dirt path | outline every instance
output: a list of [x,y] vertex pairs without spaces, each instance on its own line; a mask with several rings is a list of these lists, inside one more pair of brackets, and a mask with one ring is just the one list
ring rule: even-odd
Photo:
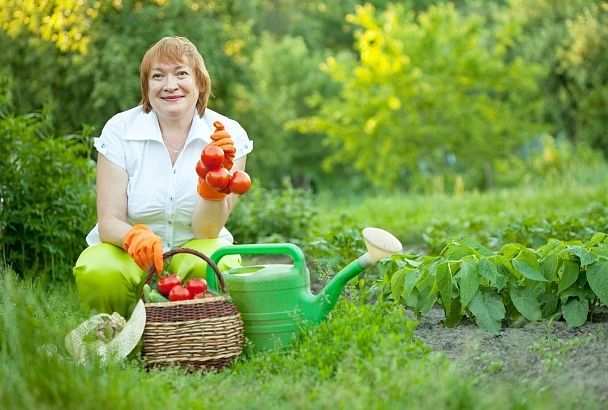
[[448,328],[440,322],[444,317],[442,308],[436,308],[420,319],[416,334],[428,344],[433,350],[443,352],[467,373],[478,376],[481,381],[494,382],[504,380],[515,380],[536,383],[542,386],[564,386],[597,395],[601,400],[608,400],[608,309],[603,308],[592,317],[592,321],[577,329],[568,329],[563,321],[552,322],[526,323],[519,327],[504,328],[498,335],[485,332],[472,323],[464,323],[455,328]]

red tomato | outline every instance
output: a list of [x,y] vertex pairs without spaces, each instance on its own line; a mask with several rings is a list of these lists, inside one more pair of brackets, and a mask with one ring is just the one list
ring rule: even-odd
[[207,182],[210,186],[219,190],[226,188],[230,182],[230,175],[228,170],[222,167],[217,169],[213,169],[208,172],[205,178]]
[[251,185],[251,180],[248,174],[244,171],[236,170],[233,174],[230,180],[229,186],[231,191],[236,194],[241,195],[247,192]]
[[163,295],[168,296],[173,287],[181,285],[181,279],[175,274],[171,274],[159,279],[157,284],[157,288],[159,292]]
[[198,161],[195,168],[196,170],[196,172],[200,178],[205,178],[206,175],[209,170],[209,168],[205,167],[205,165],[201,162],[203,161]]
[[206,292],[208,288],[208,285],[205,279],[201,278],[193,278],[195,279],[191,279],[186,282],[186,287],[191,293],[195,295]]
[[187,300],[192,299],[193,296],[191,292],[186,288],[180,285],[176,285],[178,286],[173,287],[170,292],[169,295],[169,300],[172,301],[176,301]]
[[222,164],[224,159],[224,153],[223,149],[217,146],[207,145],[203,150],[201,154],[201,160],[206,167],[212,170],[219,168]]

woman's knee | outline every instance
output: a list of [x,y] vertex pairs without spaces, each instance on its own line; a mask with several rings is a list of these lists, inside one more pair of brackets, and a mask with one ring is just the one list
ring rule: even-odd
[[82,303],[88,308],[99,311],[111,312],[116,311],[123,315],[128,314],[129,307],[137,297],[140,286],[143,282],[145,274],[123,250],[111,244],[102,243],[86,248],[79,257],[73,269],[76,284]]
[[[184,280],[194,277],[204,277],[206,274],[207,263],[199,257],[191,254],[176,254],[172,259],[167,269],[172,273],[176,273]],[[213,239],[194,239],[185,243],[181,248],[186,248],[193,249],[200,252],[209,257],[219,248],[233,245],[228,241],[221,238]],[[240,255],[229,255],[222,258],[218,264],[218,268],[222,271],[241,266],[241,259]]]

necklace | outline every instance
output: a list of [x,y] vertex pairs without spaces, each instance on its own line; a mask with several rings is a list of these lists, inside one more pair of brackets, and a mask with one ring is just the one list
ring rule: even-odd
[[173,155],[177,155],[183,149],[185,142],[185,141],[180,144],[179,146],[175,146],[168,141],[168,140],[163,137],[163,141],[165,142],[166,146],[172,150]]

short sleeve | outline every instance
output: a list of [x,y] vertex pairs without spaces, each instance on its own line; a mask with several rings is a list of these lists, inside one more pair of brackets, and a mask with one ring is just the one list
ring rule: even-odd
[[235,159],[238,159],[250,153],[253,149],[253,141],[249,139],[249,138],[244,128],[236,121],[231,121],[231,129],[228,130],[230,133],[235,145],[236,150]]
[[124,169],[126,169],[126,160],[124,142],[122,136],[124,132],[121,122],[118,117],[114,117],[105,124],[100,137],[94,139],[94,145],[98,152],[105,156],[110,161]]

